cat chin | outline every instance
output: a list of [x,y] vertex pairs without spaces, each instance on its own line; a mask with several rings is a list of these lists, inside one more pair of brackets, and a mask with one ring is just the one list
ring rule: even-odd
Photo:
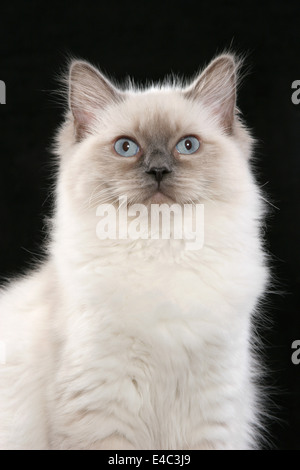
[[157,191],[146,201],[150,204],[161,204],[165,203],[169,204],[173,204],[175,201],[160,191]]

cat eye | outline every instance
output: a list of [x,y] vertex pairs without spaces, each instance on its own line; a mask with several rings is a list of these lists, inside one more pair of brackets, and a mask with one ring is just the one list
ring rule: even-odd
[[178,153],[187,155],[195,153],[199,148],[200,146],[200,142],[196,137],[192,136],[187,136],[178,142],[176,146],[176,151],[177,149]]
[[132,140],[128,138],[124,137],[119,139],[115,142],[114,147],[115,150],[120,156],[129,157],[135,156],[139,151],[140,149],[138,145]]

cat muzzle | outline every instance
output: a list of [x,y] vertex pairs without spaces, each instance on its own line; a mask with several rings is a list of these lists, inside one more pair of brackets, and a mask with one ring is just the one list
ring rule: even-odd
[[172,170],[171,170],[166,167],[153,167],[146,171],[146,173],[151,175],[154,177],[158,184],[158,190],[160,186],[160,184],[165,175],[171,173]]

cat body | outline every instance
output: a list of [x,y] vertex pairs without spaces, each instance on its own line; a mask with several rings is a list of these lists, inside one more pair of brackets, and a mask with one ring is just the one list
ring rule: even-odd
[[[255,366],[251,351],[251,320],[258,301],[265,289],[267,276],[259,229],[263,210],[260,195],[249,166],[252,140],[247,130],[240,122],[235,109],[236,63],[231,55],[218,56],[190,86],[164,85],[141,90],[135,89],[119,90],[87,63],[75,61],[71,67],[69,83],[70,110],[58,134],[56,152],[60,157],[56,195],[56,210],[53,219],[47,260],[32,273],[4,288],[0,297],[0,339],[6,346],[6,362],[0,366],[0,449],[250,449],[256,446],[260,401],[255,385]],[[96,234],[97,218],[96,206],[102,203],[118,204],[116,199],[126,195],[129,206],[141,201],[147,208],[157,201],[167,204],[204,203],[204,244],[200,250],[187,250],[185,239],[99,239]],[[187,136],[195,136],[201,144],[194,154],[179,154],[176,143]],[[128,148],[134,141],[138,149],[138,154],[128,157],[116,154],[113,149],[124,135]]]

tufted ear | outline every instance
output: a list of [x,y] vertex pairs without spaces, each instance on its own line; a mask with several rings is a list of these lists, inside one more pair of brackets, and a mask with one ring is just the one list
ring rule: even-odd
[[94,67],[87,62],[75,60],[71,64],[69,74],[69,105],[74,117],[75,132],[77,140],[82,140],[87,134],[91,132],[93,122],[97,113],[102,109],[115,102],[119,101],[121,97],[121,92],[116,89],[112,83],[107,79]]
[[238,65],[233,55],[228,54],[223,54],[212,61],[208,66],[194,81],[184,92],[186,96],[202,103],[210,109],[215,115],[225,132],[229,134],[232,132],[235,117],[236,99],[237,73]]

